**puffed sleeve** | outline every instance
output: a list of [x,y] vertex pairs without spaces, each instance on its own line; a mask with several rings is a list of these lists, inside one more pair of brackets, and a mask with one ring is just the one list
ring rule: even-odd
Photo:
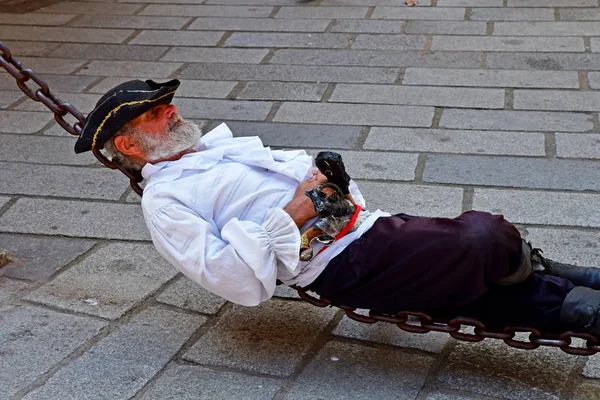
[[146,218],[153,242],[159,253],[184,274],[208,290],[232,302],[247,306],[256,305],[271,298],[275,290],[278,268],[284,268],[296,275],[299,265],[300,233],[293,220],[283,209],[275,208],[269,210],[262,225],[233,218],[219,232],[215,226],[202,218],[193,211],[181,204],[164,206]]

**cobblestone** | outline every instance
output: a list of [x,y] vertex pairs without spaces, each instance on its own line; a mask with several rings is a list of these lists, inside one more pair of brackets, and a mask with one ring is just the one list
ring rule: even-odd
[[0,26],[0,39],[40,41],[65,42],[114,43],[121,43],[135,31],[131,30],[98,29],[86,28],[55,27]]
[[239,31],[298,32],[324,32],[330,21],[326,20],[302,19],[287,19],[282,20],[262,18],[243,19],[237,18],[221,18],[217,19],[211,18],[198,18],[186,29],[193,30],[216,30]]
[[553,9],[547,8],[529,8],[531,9],[521,8],[517,9],[513,8],[472,8],[471,13],[470,20],[493,21],[554,21],[555,18]]
[[585,51],[584,43],[582,38],[560,37],[529,37],[525,39],[517,36],[497,37],[442,36],[438,36],[433,39],[431,46],[431,50],[460,51],[482,51],[499,52],[503,51],[524,52],[581,52]]
[[237,63],[258,64],[268,54],[268,50],[264,49],[249,49],[227,48],[197,48],[175,47],[167,52],[161,59],[161,61],[199,62],[209,59],[216,63]]
[[132,61],[153,61],[157,60],[167,51],[168,47],[153,46],[117,45],[91,44],[63,44],[58,49],[51,53],[52,56],[67,58],[87,59],[108,60],[122,60],[126,58]]

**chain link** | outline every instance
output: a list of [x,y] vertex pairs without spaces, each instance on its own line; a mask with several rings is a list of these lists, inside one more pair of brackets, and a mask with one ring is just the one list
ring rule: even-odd
[[[565,332],[559,335],[542,334],[538,329],[526,327],[507,327],[502,330],[487,329],[481,321],[470,318],[459,317],[449,320],[438,319],[422,312],[399,312],[395,314],[389,314],[372,311],[367,315],[357,313],[355,308],[343,306],[337,306],[343,310],[348,317],[362,323],[373,324],[379,322],[384,322],[397,325],[402,330],[413,333],[444,332],[459,340],[471,342],[480,342],[487,338],[500,339],[510,346],[522,349],[535,349],[541,346],[557,347],[569,354],[588,356],[600,352],[599,338],[587,333]],[[22,64],[12,57],[12,53],[7,46],[0,42],[0,66],[16,79],[17,85],[28,97],[35,101],[42,103],[53,112],[56,122],[64,129],[72,135],[79,135],[81,131],[84,117],[74,106],[61,100],[50,90],[49,85],[32,70],[24,68]],[[122,168],[109,160],[100,153],[99,149],[93,149],[93,154],[108,168],[121,170],[130,180],[132,188],[141,196],[142,190],[138,183],[143,179],[138,173]],[[313,297],[301,288],[295,287],[300,297],[312,305],[320,307],[333,306],[327,299]],[[572,338],[577,338],[585,340],[586,348],[572,346]],[[514,338],[518,332],[529,332],[528,341],[518,340]],[[67,114],[78,120],[72,126],[64,118]],[[33,81],[38,87],[33,89],[27,85],[28,81]],[[473,327],[473,333],[464,332],[467,327]]]

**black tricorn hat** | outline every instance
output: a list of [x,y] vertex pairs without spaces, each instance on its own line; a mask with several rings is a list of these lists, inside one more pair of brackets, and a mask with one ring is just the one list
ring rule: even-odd
[[126,124],[157,105],[170,103],[180,82],[175,79],[164,83],[158,83],[151,80],[133,80],[125,82],[113,88],[100,98],[95,107],[85,118],[81,133],[75,145],[75,153],[81,153],[96,148],[103,148],[104,143],[109,139]]

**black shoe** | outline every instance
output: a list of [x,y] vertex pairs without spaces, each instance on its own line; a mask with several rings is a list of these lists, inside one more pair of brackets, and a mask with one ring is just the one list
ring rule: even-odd
[[575,286],[583,286],[597,290],[600,290],[600,268],[588,267],[584,267],[561,263],[546,258],[541,255],[542,250],[535,248],[531,248],[531,261],[535,269],[535,264],[539,264],[544,267],[542,273],[567,279],[572,282]]
[[600,337],[600,291],[591,289],[587,287],[583,287],[579,286],[574,288],[566,297],[561,308],[561,312],[560,321],[570,329],[580,331],[584,331]]

